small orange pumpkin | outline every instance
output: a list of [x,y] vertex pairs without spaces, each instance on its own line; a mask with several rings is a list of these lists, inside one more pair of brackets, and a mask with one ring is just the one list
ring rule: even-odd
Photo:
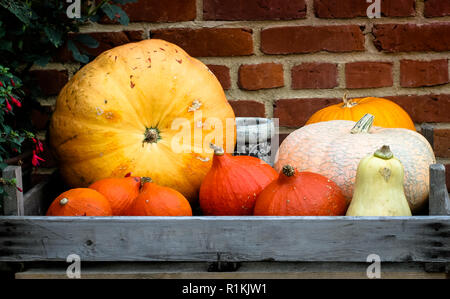
[[142,178],[144,183],[141,192],[134,201],[126,213],[126,215],[133,216],[192,216],[192,210],[188,200],[179,192],[171,188],[157,185],[148,178]]
[[224,153],[223,148],[212,146],[214,149],[213,166],[207,174],[200,188],[199,202],[202,212],[206,215],[252,215],[256,198],[261,191],[270,183],[277,178],[278,174],[270,165],[258,158],[249,156],[234,156]]
[[112,216],[112,209],[107,199],[101,194],[95,190],[87,188],[78,188],[74,189],[71,189],[61,194],[52,202],[46,214],[48,216]]
[[278,179],[269,184],[259,195],[255,203],[254,215],[264,216],[337,216],[345,214],[347,206],[347,201],[339,187],[334,182],[319,174],[308,172],[297,172],[293,166],[285,165],[280,173]]
[[89,186],[89,188],[93,189],[105,196],[110,203],[112,210],[113,215],[123,215],[125,212],[132,204],[134,199],[139,195],[140,187],[141,183],[139,177],[125,177],[123,178],[108,178],[100,180],[96,182]]
[[404,128],[416,131],[413,121],[405,110],[397,104],[387,99],[372,97],[349,99],[344,94],[343,103],[333,105],[323,108],[312,115],[306,124],[311,124],[319,122],[335,120],[344,120],[357,121],[363,117],[367,113],[374,115],[375,119],[373,125],[386,128]]

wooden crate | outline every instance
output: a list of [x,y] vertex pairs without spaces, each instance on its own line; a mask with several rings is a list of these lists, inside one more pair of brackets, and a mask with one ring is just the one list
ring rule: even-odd
[[[4,267],[16,268],[16,278],[63,278],[67,267],[66,258],[71,254],[78,254],[82,263],[82,277],[89,278],[257,278],[366,278],[367,259],[370,254],[376,254],[381,258],[383,278],[447,278],[450,265],[450,201],[445,182],[445,167],[441,164],[430,165],[429,215],[406,217],[276,217],[209,217],[205,216],[179,217],[52,217],[42,216],[53,199],[59,183],[41,183],[24,194],[11,189],[5,203],[6,216],[0,216],[0,261]],[[16,177],[20,186],[20,167],[10,167],[4,171],[4,177]]]

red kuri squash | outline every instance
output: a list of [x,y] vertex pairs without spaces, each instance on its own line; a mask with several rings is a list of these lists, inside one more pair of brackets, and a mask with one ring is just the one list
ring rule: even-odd
[[106,198],[110,203],[112,210],[113,215],[123,215],[130,206],[135,198],[139,195],[140,187],[141,183],[139,177],[125,177],[123,178],[108,178],[100,180],[90,185],[89,188],[93,189],[99,192],[106,197]]
[[346,214],[347,202],[340,188],[334,182],[319,174],[308,172],[297,172],[293,166],[285,165],[280,173],[279,177],[265,188],[259,195],[255,203],[254,215],[264,216],[337,216]]
[[48,216],[112,216],[112,209],[107,199],[101,194],[95,190],[87,188],[75,188],[67,191],[59,195],[51,204],[46,214]]
[[199,199],[201,209],[205,215],[252,215],[255,201],[259,193],[271,182],[277,178],[278,174],[270,165],[258,158],[249,156],[234,156],[224,153],[223,149],[213,146],[214,150],[213,164],[210,170],[207,174],[200,188],[200,195]]
[[192,210],[188,200],[179,192],[171,188],[157,185],[147,178],[142,178],[144,183],[141,192],[134,201],[126,213],[126,215],[133,216],[192,216]]

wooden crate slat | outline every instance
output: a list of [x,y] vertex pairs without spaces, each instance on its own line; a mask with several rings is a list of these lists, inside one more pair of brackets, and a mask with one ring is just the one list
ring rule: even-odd
[[5,215],[24,216],[24,205],[23,192],[18,190],[17,187],[23,190],[22,177],[22,170],[20,166],[7,166],[2,172],[2,177],[5,179],[16,179],[16,186],[5,185],[4,187],[6,192],[3,197],[3,204],[4,206],[3,211]]
[[432,164],[430,167],[430,184],[429,207],[429,215],[450,215],[450,200],[448,190],[446,184],[446,179],[445,168],[443,164]]
[[248,217],[0,217],[0,261],[64,261],[69,254],[78,254],[82,261],[264,261],[282,261],[365,262],[369,254],[378,254],[383,262],[447,262],[450,258],[450,217],[444,216],[383,217]]

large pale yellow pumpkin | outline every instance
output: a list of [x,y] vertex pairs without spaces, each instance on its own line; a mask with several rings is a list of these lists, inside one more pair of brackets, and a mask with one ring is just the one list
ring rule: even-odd
[[279,172],[285,164],[293,165],[300,171],[306,171],[318,173],[335,182],[343,191],[344,195],[350,203],[353,194],[356,174],[358,165],[361,160],[384,145],[389,145],[392,152],[403,164],[405,174],[404,187],[406,196],[412,212],[417,212],[426,204],[429,192],[429,166],[435,162],[435,156],[429,143],[422,135],[409,129],[372,127],[373,121],[373,116],[368,114],[356,123],[352,121],[338,120],[323,122],[307,125],[291,133],[280,146],[275,169]]
[[51,145],[60,163],[61,174],[70,186],[77,187],[87,186],[97,180],[110,177],[122,177],[129,173],[133,176],[150,176],[155,183],[176,189],[188,198],[191,202],[197,198],[200,185],[205,175],[211,167],[213,153],[208,143],[222,144],[228,152],[232,152],[235,144],[235,130],[234,113],[226,98],[219,82],[203,63],[191,57],[179,47],[162,40],[151,39],[114,48],[103,53],[75,74],[59,94],[49,130]]

